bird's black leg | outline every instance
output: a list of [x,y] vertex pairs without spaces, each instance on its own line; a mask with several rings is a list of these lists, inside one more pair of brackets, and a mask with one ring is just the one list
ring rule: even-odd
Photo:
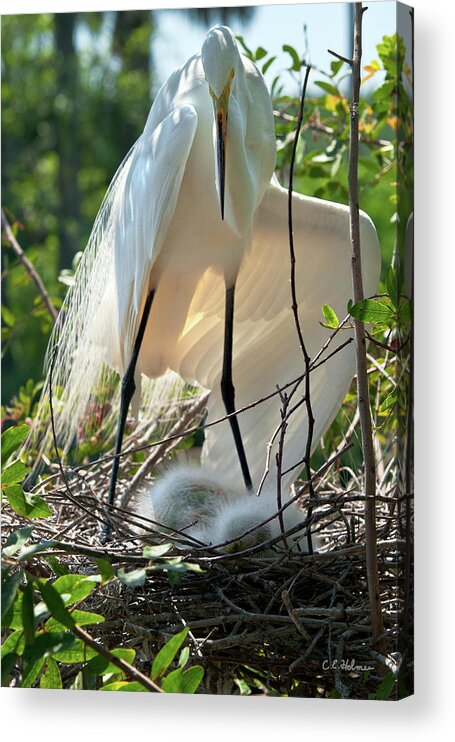
[[107,510],[108,518],[105,523],[101,535],[102,544],[108,542],[110,538],[111,525],[109,519],[109,514],[114,503],[117,478],[123,437],[129,406],[136,388],[134,377],[138,357],[150,312],[154,296],[155,291],[150,291],[147,297],[138,332],[136,338],[131,359],[121,383],[121,396],[120,411],[114,457],[112,465]]
[[[227,414],[231,414],[235,412],[235,391],[232,378],[233,333],[234,306],[235,285],[226,289],[225,322],[223,364],[221,384],[221,393]],[[248,491],[252,491],[252,483],[237,417],[232,415],[229,419],[245,484]]]

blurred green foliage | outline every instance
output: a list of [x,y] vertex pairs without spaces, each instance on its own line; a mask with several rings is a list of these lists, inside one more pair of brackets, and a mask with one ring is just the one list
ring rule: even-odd
[[[67,287],[58,280],[59,272],[70,267],[76,252],[83,249],[106,189],[119,164],[142,130],[151,104],[153,15],[145,11],[130,11],[122,13],[51,14],[2,17],[2,183],[3,207],[10,222],[15,224],[17,238],[40,274],[55,305],[59,306]],[[4,371],[3,399],[8,400],[29,377],[41,379],[45,347],[50,330],[50,319],[27,274],[4,242],[2,265],[4,284]]]

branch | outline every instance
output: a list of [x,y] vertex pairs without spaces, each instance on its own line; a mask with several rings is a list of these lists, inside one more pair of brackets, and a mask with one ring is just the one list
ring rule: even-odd
[[344,62],[351,66],[353,66],[353,60],[346,57],[330,49],[327,49],[328,53],[335,57],[339,60]]
[[149,691],[161,693],[163,692],[159,686],[129,663],[109,651],[104,645],[97,641],[86,631],[77,625],[71,628],[71,632],[85,644],[89,646],[106,659],[117,667],[129,677],[133,680],[138,682]]
[[[365,516],[366,562],[372,631],[375,640],[383,633],[383,623],[381,611],[379,578],[377,556],[376,509],[376,476],[367,369],[365,329],[363,322],[354,319],[357,374],[358,401],[365,472]],[[362,3],[356,3],[355,8],[354,37],[354,50],[352,64],[352,78],[349,165],[348,185],[349,189],[350,233],[352,248],[351,266],[354,301],[356,303],[364,299],[361,265],[360,225],[359,216],[358,191],[359,120],[359,103],[362,44]]]
[[27,257],[15,237],[3,210],[2,208],[1,215],[1,222],[4,233],[13,250],[35,283],[47,309],[53,321],[56,322],[57,318],[57,312],[51,301],[41,278],[36,269]]
[[[293,226],[292,202],[293,198],[293,182],[295,162],[297,147],[303,120],[303,112],[308,80],[311,67],[307,65],[302,91],[300,105],[291,157],[288,196],[288,224],[291,270],[291,285],[292,307],[297,334],[304,358],[305,372],[305,402],[307,411],[308,425],[306,448],[304,457],[306,474],[309,485],[310,502],[316,498],[312,482],[310,461],[314,427],[315,422],[312,409],[310,390],[310,370],[311,360],[306,348],[299,320],[295,275],[295,266],[296,260],[295,256]],[[310,524],[307,530],[307,535],[309,554],[313,553]],[[311,518],[311,505],[308,511],[308,517]]]

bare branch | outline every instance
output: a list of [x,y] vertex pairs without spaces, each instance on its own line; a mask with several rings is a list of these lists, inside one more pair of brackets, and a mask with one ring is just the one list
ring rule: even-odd
[[56,322],[57,318],[57,311],[53,305],[42,280],[35,267],[27,257],[16,239],[9,223],[2,208],[1,217],[2,228],[7,239],[15,253],[36,285],[38,290],[53,321]]
[[[378,638],[383,632],[377,557],[376,508],[376,476],[367,369],[365,331],[363,322],[354,319],[357,372],[358,401],[360,418],[365,475],[365,492],[366,498],[365,511],[366,561],[373,638]],[[358,302],[364,299],[361,265],[360,225],[359,216],[358,189],[359,123],[359,101],[361,70],[362,38],[362,18],[363,12],[362,3],[355,3],[354,48],[352,67],[351,115],[348,183],[349,189],[350,229],[352,248],[351,264],[354,302]]]
[[[296,261],[294,244],[292,204],[293,198],[293,182],[295,162],[298,142],[303,121],[303,112],[308,80],[311,67],[307,65],[302,91],[300,105],[291,157],[288,196],[288,224],[291,270],[291,285],[292,307],[296,329],[304,359],[305,375],[305,400],[308,422],[308,428],[305,455],[304,457],[306,473],[309,484],[310,501],[315,499],[315,493],[312,483],[310,462],[314,427],[315,422],[312,409],[310,390],[310,372],[311,360],[306,348],[299,319],[295,275],[295,267]],[[312,553],[311,529],[309,524],[307,531],[309,553]],[[309,517],[311,517],[311,508],[309,508]]]

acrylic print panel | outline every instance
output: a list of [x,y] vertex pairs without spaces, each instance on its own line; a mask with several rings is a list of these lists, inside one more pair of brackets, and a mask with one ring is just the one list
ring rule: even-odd
[[174,10],[53,13],[2,17],[4,307],[3,468],[3,685],[14,687],[397,700],[413,693],[412,633],[413,135],[413,13],[403,3],[377,2],[367,7],[345,3]]

